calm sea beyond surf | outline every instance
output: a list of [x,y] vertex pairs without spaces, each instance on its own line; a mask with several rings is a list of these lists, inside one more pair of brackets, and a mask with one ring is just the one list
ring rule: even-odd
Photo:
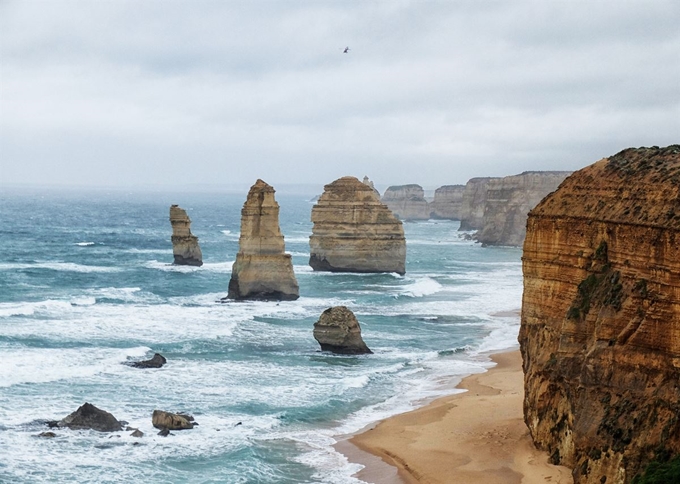
[[[506,312],[520,309],[522,288],[520,248],[484,248],[466,239],[457,221],[404,222],[407,245],[406,275],[313,272],[308,265],[312,193],[297,195],[277,193],[281,227],[300,287],[300,299],[292,302],[218,302],[225,297],[238,245],[241,209],[247,193],[128,193],[120,191],[61,191],[1,189],[0,202],[0,483],[70,482],[91,483],[359,483],[352,475],[360,469],[332,447],[341,436],[358,431],[375,421],[420,406],[438,396],[452,393],[462,377],[489,368],[488,352],[515,347],[520,317]],[[345,304],[356,314],[372,355],[342,356],[321,352],[312,335],[313,324],[326,308]],[[129,431],[106,433],[62,429],[51,439],[36,436],[47,429],[44,421],[61,419],[87,401],[144,432],[144,438],[132,438]],[[173,266],[169,206],[175,203],[186,209],[205,258],[203,267]],[[162,438],[150,424],[153,409],[192,414],[200,426]],[[169,360],[161,369],[135,369],[123,363],[150,358],[157,351]]]

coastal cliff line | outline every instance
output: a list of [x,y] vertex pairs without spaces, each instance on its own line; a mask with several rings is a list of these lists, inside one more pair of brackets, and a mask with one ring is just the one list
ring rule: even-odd
[[523,257],[524,288],[519,339],[525,375],[524,417],[536,446],[550,453],[553,463],[572,467],[575,484],[628,484],[651,461],[663,462],[680,453],[680,144],[662,148],[630,148],[574,173],[529,213]]

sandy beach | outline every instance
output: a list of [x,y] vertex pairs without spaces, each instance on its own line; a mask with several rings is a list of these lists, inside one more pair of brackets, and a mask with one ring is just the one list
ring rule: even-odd
[[[367,466],[356,476],[363,480],[376,483],[405,483],[530,484],[535,483],[568,484],[573,482],[570,468],[548,464],[548,455],[535,449],[522,418],[523,380],[519,350],[491,356],[497,365],[487,372],[466,377],[459,386],[467,392],[438,399],[422,408],[381,421],[374,427],[338,445],[338,449],[347,455],[350,460]],[[379,461],[374,456],[380,457],[388,466]]]

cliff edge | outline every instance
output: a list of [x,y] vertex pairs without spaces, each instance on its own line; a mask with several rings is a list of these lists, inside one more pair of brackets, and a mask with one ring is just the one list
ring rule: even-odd
[[680,453],[680,144],[662,148],[628,149],[574,173],[529,213],[523,258],[524,288],[519,339],[525,374],[524,417],[536,446],[550,453],[552,462],[572,467],[575,484],[626,484],[651,461],[662,461]]
[[424,190],[420,185],[414,184],[409,185],[391,186],[387,188],[381,200],[394,214],[402,220],[428,220],[430,216],[430,209],[429,204],[424,196]]

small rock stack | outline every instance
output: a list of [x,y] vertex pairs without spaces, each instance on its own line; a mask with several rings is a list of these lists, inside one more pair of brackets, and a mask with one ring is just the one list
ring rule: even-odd
[[170,210],[170,221],[172,226],[173,232],[171,239],[173,246],[174,264],[179,265],[201,266],[203,263],[201,250],[198,243],[198,238],[191,234],[190,227],[191,221],[185,210],[176,205],[171,205]]

